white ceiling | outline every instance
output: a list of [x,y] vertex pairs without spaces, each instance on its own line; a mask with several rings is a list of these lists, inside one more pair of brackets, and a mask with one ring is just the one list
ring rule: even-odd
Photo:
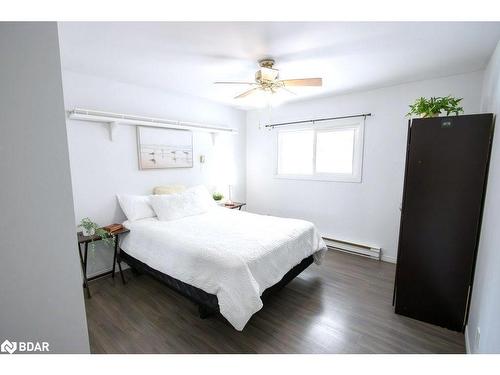
[[419,23],[412,22],[402,23],[310,22],[225,23],[119,22],[62,22],[60,26],[61,55],[63,69],[145,86],[149,86],[194,95],[241,108],[246,108],[233,96],[245,90],[245,86],[217,86],[212,83],[219,80],[253,80],[254,72],[258,69],[257,60],[266,57],[274,57],[281,79],[308,77],[323,77],[324,87],[301,89],[296,98],[330,95],[479,70],[484,68],[500,36],[500,23]]

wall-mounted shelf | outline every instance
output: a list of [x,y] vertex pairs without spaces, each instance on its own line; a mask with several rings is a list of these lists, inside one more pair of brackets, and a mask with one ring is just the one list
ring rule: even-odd
[[198,123],[173,120],[141,116],[116,113],[76,108],[68,112],[68,119],[104,123],[108,123],[109,129],[110,139],[113,140],[114,132],[118,125],[145,126],[165,128],[207,132],[214,135],[222,133],[238,134],[237,130],[232,128],[216,125],[211,125]]

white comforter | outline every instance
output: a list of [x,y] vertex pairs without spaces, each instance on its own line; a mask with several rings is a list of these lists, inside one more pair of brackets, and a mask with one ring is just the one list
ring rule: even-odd
[[278,282],[288,271],[307,257],[314,254],[315,262],[319,263],[326,247],[321,237],[313,224],[307,221],[272,217],[217,207],[212,209],[207,213],[170,221],[160,221],[155,218],[151,218],[123,223],[131,231],[122,241],[121,248],[130,255],[159,271],[217,296],[221,314],[238,330],[242,330],[253,314],[262,308],[263,304],[260,297],[264,290]]

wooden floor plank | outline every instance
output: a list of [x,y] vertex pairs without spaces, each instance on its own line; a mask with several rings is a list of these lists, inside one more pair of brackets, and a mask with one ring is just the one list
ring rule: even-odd
[[137,276],[127,271],[128,284],[122,285],[119,278],[97,280],[91,283],[92,298],[86,300],[86,307],[92,353],[465,353],[464,335],[395,314],[391,305],[395,265],[329,250],[321,266],[312,265],[282,290],[268,299],[263,309],[255,314],[242,332],[237,331],[221,318],[199,319],[197,307],[186,299],[146,275]]

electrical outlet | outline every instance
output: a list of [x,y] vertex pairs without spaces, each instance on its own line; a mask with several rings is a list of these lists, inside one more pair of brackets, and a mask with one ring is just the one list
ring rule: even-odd
[[476,331],[475,338],[475,344],[476,350],[479,346],[480,340],[480,329],[478,326]]

